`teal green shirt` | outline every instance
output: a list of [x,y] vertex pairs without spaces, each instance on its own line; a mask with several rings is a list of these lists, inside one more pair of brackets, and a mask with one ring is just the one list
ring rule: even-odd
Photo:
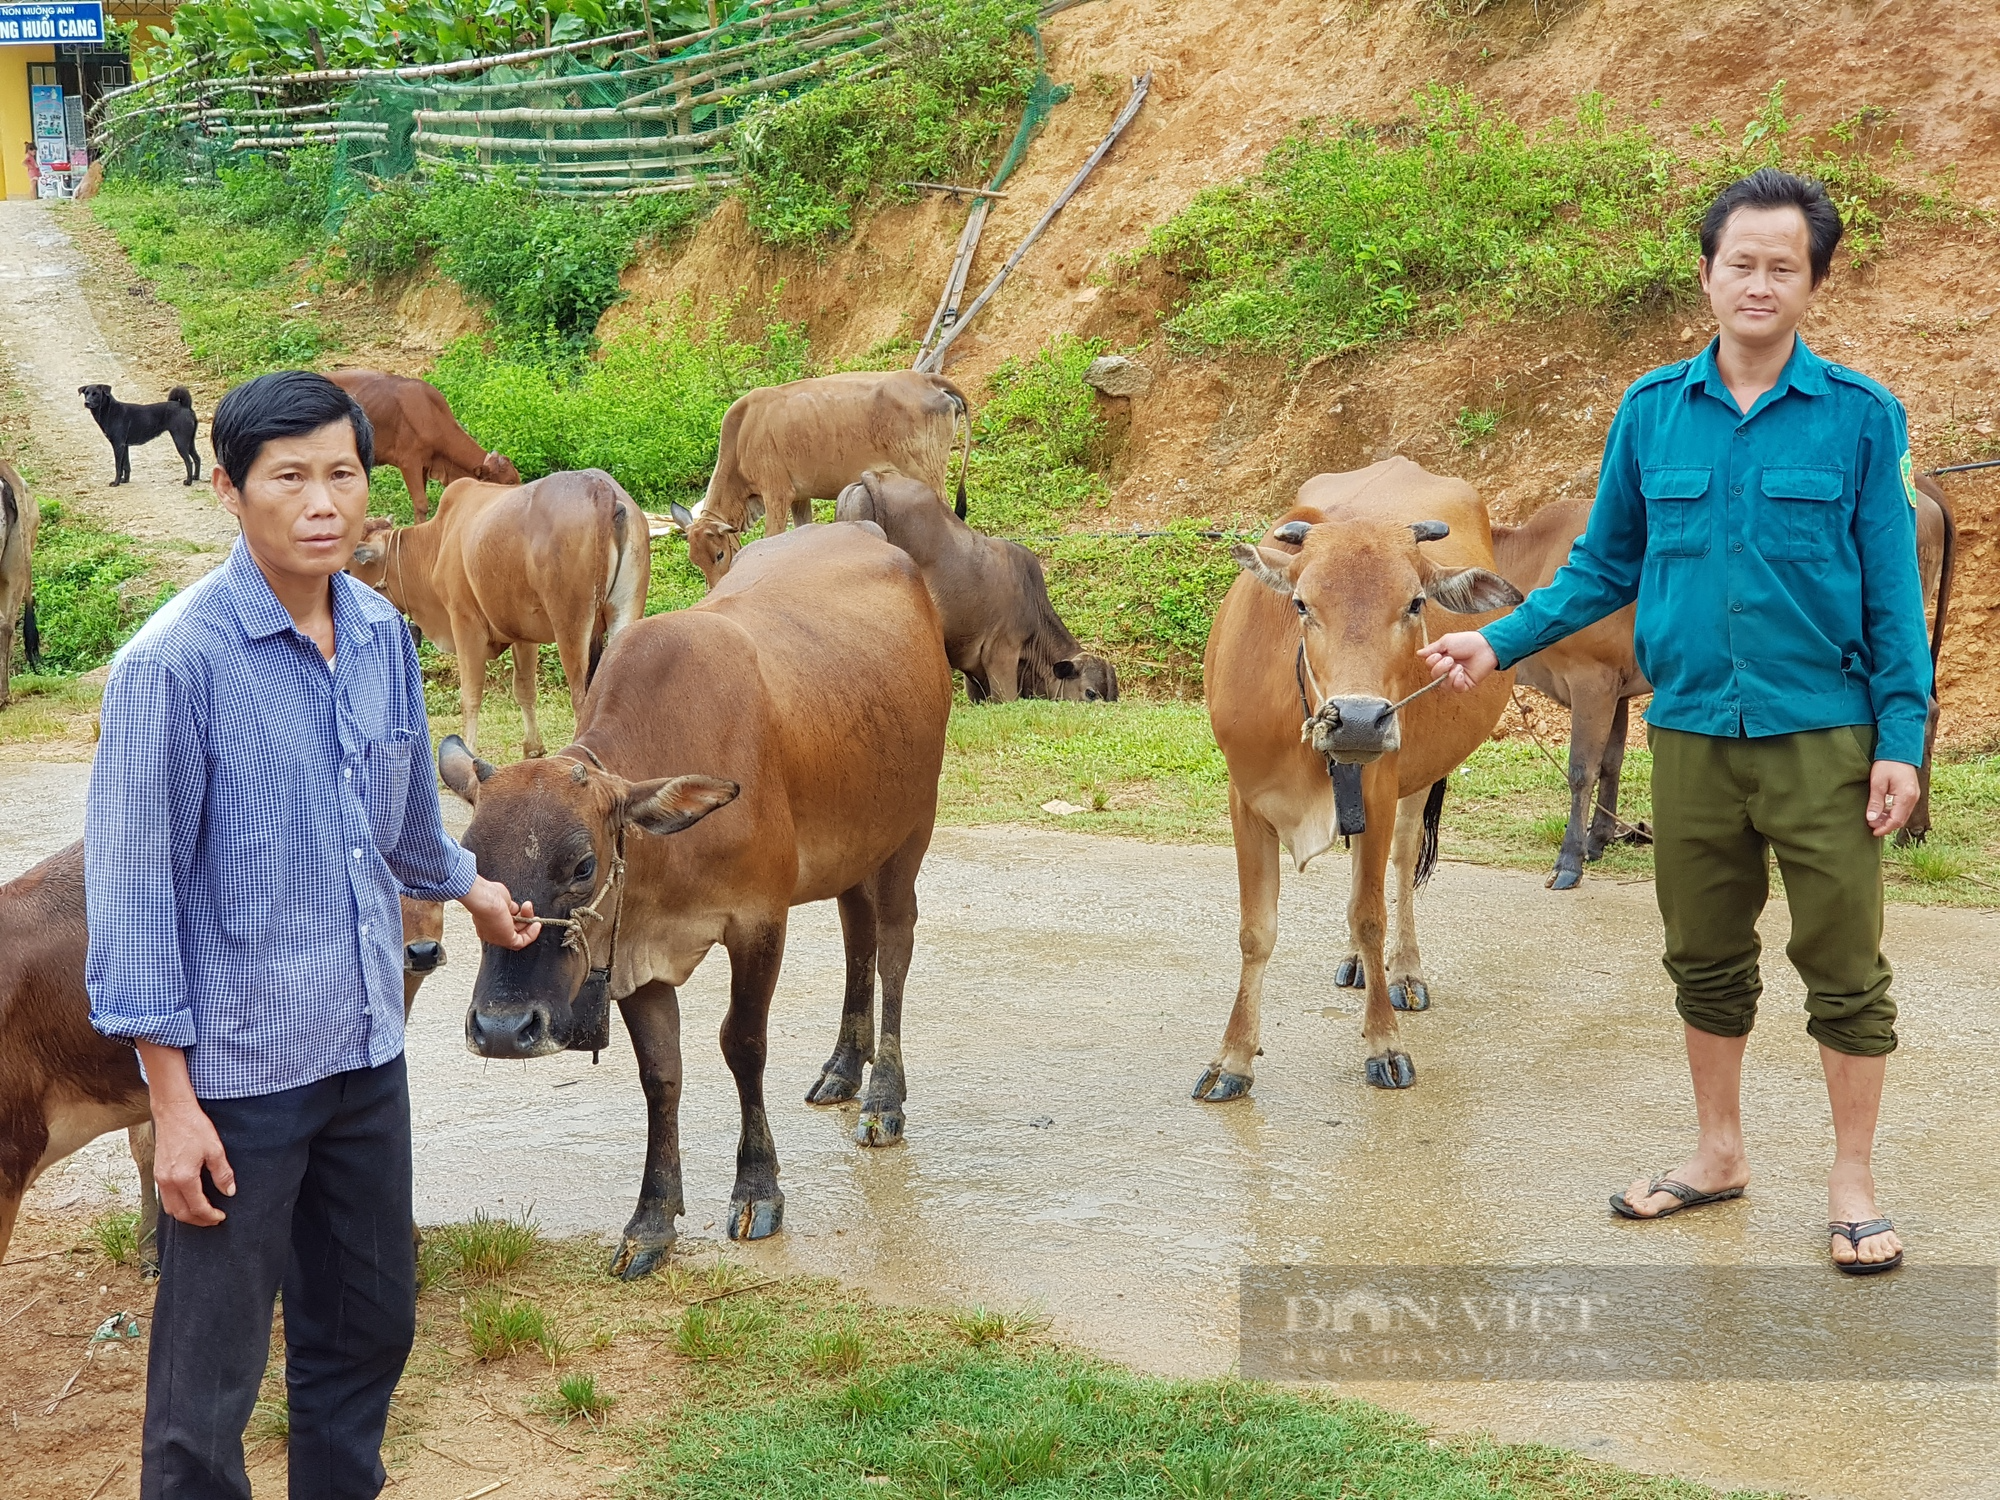
[[1637,599],[1635,653],[1655,692],[1646,716],[1653,725],[1715,736],[1763,736],[1848,725],[1876,725],[1876,757],[1916,764],[1922,760],[1931,672],[1915,544],[1915,491],[1903,409],[1895,397],[1869,378],[1816,356],[1800,338],[1776,385],[1743,415],[1718,374],[1713,343],[1698,357],[1652,371],[1629,387],[1608,435],[1596,500],[1586,530],[1551,583],[1483,632],[1504,669]]

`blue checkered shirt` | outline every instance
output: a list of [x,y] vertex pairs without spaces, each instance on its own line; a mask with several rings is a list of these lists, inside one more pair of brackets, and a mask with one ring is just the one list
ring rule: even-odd
[[168,603],[118,655],[102,698],[102,731],[87,799],[85,849],[89,942],[86,981],[98,1032],[185,1049],[196,1096],[217,1099],[269,1094],[393,1059],[403,1050],[402,934],[398,889],[432,902],[463,897],[475,880],[475,859],[444,832],[419,671],[409,632],[386,601],[344,574],[332,578],[336,665],[296,628],[240,539],[225,565]]

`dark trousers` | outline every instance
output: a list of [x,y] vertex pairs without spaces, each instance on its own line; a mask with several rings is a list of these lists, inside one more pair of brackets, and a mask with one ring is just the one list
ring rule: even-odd
[[208,1195],[228,1217],[217,1227],[192,1227],[161,1216],[161,1280],[151,1329],[141,1500],[251,1500],[241,1441],[266,1369],[275,1298],[282,1287],[290,1429],[290,1500],[373,1500],[385,1482],[380,1452],[388,1405],[414,1340],[416,1272],[412,1232],[411,1134],[405,1062],[401,1059],[271,1095],[203,1102],[236,1176],[235,1196]]

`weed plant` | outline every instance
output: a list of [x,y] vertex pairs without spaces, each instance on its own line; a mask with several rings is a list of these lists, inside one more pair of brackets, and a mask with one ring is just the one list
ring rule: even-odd
[[539,1349],[553,1365],[566,1353],[562,1341],[548,1323],[545,1313],[535,1302],[488,1291],[472,1299],[463,1309],[462,1320],[474,1358],[481,1361],[496,1361],[530,1349]]
[[1640,119],[1619,116],[1605,96],[1585,95],[1572,115],[1531,131],[1465,91],[1434,84],[1416,95],[1410,117],[1383,128],[1349,119],[1310,121],[1273,151],[1254,177],[1205,190],[1150,237],[1146,251],[1189,283],[1186,299],[1168,327],[1175,344],[1190,350],[1248,349],[1310,359],[1409,335],[1449,331],[1471,316],[1592,310],[1618,315],[1683,302],[1696,295],[1697,220],[1719,186],[1763,164],[1784,165],[1824,180],[1850,225],[1849,251],[1864,257],[1878,240],[1884,215],[1940,202],[1897,185],[1878,165],[1882,118],[1878,110],[1838,123],[1821,142],[1800,135],[1784,108],[1781,82],[1732,146],[1715,123],[1678,148]]
[[98,1215],[89,1225],[86,1232],[91,1243],[113,1264],[124,1265],[132,1263],[137,1256],[139,1248],[138,1228],[140,1216],[136,1210],[113,1210]]
[[563,1377],[558,1383],[555,1404],[557,1415],[564,1418],[581,1418],[594,1422],[603,1420],[617,1400],[599,1388],[595,1376],[587,1372],[574,1372]]
[[815,246],[847,235],[859,210],[886,195],[915,196],[905,182],[982,180],[997,165],[1039,73],[1032,38],[1024,25],[1034,12],[1015,0],[945,0],[931,14],[911,16],[897,25],[892,65],[881,72],[836,78],[795,97],[755,109],[733,136],[744,174],[748,222],[762,240],[772,245]]
[[424,1232],[423,1249],[427,1282],[449,1274],[475,1284],[492,1283],[527,1266],[535,1256],[540,1246],[540,1231],[530,1215],[516,1217],[495,1217],[480,1209],[471,1220],[441,1226]]
[[288,1442],[290,1434],[290,1417],[288,1400],[282,1395],[256,1401],[244,1436],[251,1445],[273,1442]]

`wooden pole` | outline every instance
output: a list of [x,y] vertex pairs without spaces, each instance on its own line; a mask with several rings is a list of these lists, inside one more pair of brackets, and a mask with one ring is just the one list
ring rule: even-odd
[[645,34],[647,39],[647,48],[649,56],[657,60],[658,54],[658,45],[651,5],[651,0],[641,0]]

